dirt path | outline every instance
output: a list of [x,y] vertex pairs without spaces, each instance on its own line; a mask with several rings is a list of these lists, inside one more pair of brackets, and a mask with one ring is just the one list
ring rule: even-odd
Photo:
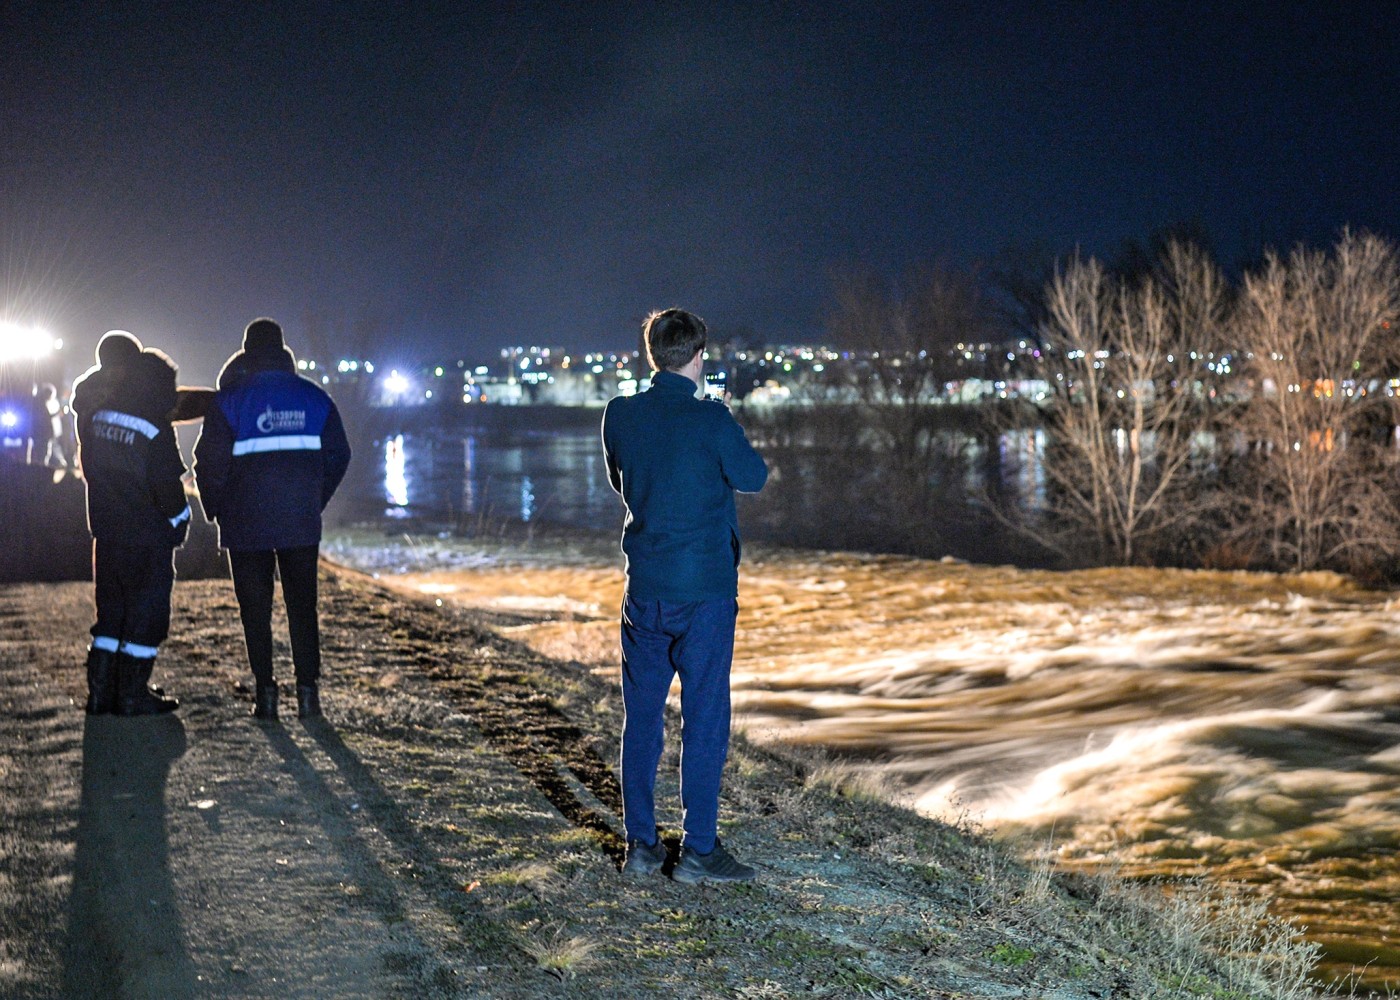
[[[181,601],[182,637],[168,646],[157,670],[183,702],[177,715],[147,719],[87,718],[79,710],[88,587],[68,585],[0,590],[0,706],[6,730],[0,762],[0,840],[4,853],[3,904],[9,926],[0,960],[0,993],[9,996],[173,997],[188,996],[370,997],[411,995],[429,957],[438,962],[435,974],[471,979],[493,960],[474,956],[471,908],[445,913],[418,877],[401,878],[425,853],[392,797],[330,724],[263,726],[246,717],[232,599],[219,584],[191,584],[204,600]],[[48,604],[42,621],[31,615]]]

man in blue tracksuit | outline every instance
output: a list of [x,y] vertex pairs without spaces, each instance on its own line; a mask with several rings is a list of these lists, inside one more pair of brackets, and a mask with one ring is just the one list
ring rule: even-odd
[[298,718],[321,715],[317,568],[323,511],[347,471],[351,451],[337,407],[322,387],[297,374],[295,358],[285,345],[280,325],[263,317],[248,324],[242,350],[225,362],[195,450],[195,477],[206,519],[218,522],[221,546],[227,551],[255,688],[254,717],[269,721],[278,719],[278,690],[274,674],[271,623],[275,573],[280,573],[296,680]]
[[650,388],[637,396],[612,398],[604,413],[602,435],[610,483],[627,506],[622,540],[627,579],[621,622],[622,689],[625,717],[622,739],[621,776],[627,844],[623,875],[645,876],[660,870],[666,858],[654,815],[654,786],[663,746],[664,707],[673,676],[680,677],[682,726],[681,792],[684,836],[673,878],[684,883],[747,881],[755,877],[754,869],[735,860],[717,840],[718,795],[729,741],[730,709],[729,679],[737,612],[737,573],[741,546],[733,492],[757,493],[767,481],[767,467],[724,404],[698,398],[707,328],[698,317],[676,308],[651,314],[642,329],[653,376]]
[[112,331],[104,335],[96,350],[97,363],[74,383],[72,401],[79,445],[79,464],[86,485],[88,520],[94,543],[93,557],[96,615],[87,661],[88,697],[85,710],[90,714],[149,715],[174,711],[179,702],[148,684],[160,643],[169,635],[174,574],[173,552],[186,538],[190,514],[182,480],[185,470],[171,421],[177,398],[175,365],[162,352],[146,349],[129,332]]

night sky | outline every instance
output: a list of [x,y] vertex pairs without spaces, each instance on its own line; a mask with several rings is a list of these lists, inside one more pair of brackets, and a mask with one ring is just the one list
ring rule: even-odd
[[185,382],[210,381],[253,316],[280,318],[294,348],[304,348],[309,323],[332,331],[348,351],[374,335],[380,361],[482,356],[507,342],[615,349],[635,345],[637,322],[653,306],[686,305],[719,332],[749,326],[772,340],[817,340],[832,271],[858,262],[892,274],[923,260],[1046,259],[1075,247],[1106,257],[1161,227],[1186,222],[1205,228],[1227,266],[1256,257],[1264,246],[1327,245],[1345,224],[1400,239],[1400,4],[991,3],[507,4],[62,4],[6,0],[0,7],[0,276],[0,318],[47,325],[85,365],[101,332],[123,327],[175,356]]

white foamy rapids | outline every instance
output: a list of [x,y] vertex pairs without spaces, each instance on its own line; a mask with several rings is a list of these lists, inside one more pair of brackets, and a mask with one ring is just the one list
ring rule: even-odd
[[796,601],[774,601],[782,587],[775,579],[757,578],[734,675],[735,705],[750,731],[843,749],[900,778],[920,808],[939,815],[972,813],[994,826],[1051,835],[1063,854],[1088,858],[1111,852],[1211,862],[1290,846],[1341,855],[1400,847],[1400,645],[1391,601],[1326,574],[1294,576],[1118,570],[1063,574],[838,556],[812,570]]

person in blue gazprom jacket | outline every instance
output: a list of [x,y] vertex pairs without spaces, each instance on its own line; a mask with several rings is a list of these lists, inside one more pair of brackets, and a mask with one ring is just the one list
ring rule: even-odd
[[680,677],[682,725],[681,797],[684,835],[672,878],[683,883],[750,881],[755,869],[734,859],[717,839],[718,796],[729,742],[730,708],[729,679],[737,612],[737,574],[741,546],[733,492],[757,493],[765,484],[769,470],[723,402],[698,398],[707,328],[700,318],[676,308],[651,314],[643,328],[646,351],[654,374],[649,388],[637,396],[612,398],[605,409],[602,434],[610,485],[622,496],[626,509],[621,547],[626,557],[626,588],[621,621],[622,689],[625,717],[622,739],[621,778],[627,846],[623,875],[640,878],[661,870],[668,856],[654,818],[654,787],[663,745],[664,707],[673,676]]
[[220,545],[227,550],[251,670],[255,679],[254,717],[268,722],[278,719],[278,689],[274,674],[271,623],[275,573],[280,574],[295,672],[298,718],[321,716],[317,569],[323,511],[348,469],[350,449],[340,415],[329,395],[313,382],[297,374],[295,358],[285,345],[281,327],[271,319],[259,318],[246,327],[242,350],[229,358],[219,376],[217,392],[205,415],[202,433],[194,449],[196,481],[206,518],[219,524]]

